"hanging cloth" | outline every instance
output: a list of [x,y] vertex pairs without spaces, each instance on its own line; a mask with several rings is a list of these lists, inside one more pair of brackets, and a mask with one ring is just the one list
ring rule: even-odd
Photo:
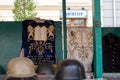
[[120,61],[119,63],[120,59],[120,38],[118,37],[114,34],[110,32],[111,33],[109,33],[105,36],[103,37],[102,42],[102,46],[103,60],[103,71],[106,72],[120,72]]
[[33,61],[35,65],[37,65],[45,63],[54,64],[56,63],[55,54],[55,41],[54,26],[54,22],[51,20],[44,20],[38,19],[40,20],[36,19],[38,20],[26,20],[22,22],[23,29],[22,32],[22,48],[24,48],[24,56],[29,58]]

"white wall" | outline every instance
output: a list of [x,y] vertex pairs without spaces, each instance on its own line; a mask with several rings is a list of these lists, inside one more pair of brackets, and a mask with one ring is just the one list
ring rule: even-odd
[[16,0],[0,0],[0,5],[13,5],[13,2]]
[[117,23],[116,26],[119,27],[120,27],[120,0],[116,0],[116,15],[117,21],[116,19]]
[[92,10],[90,11],[88,11],[88,16],[87,25],[88,27],[92,27],[93,25],[93,19]]
[[40,10],[42,11],[38,10],[37,13],[37,17],[40,17],[42,19],[51,19],[57,21],[61,18],[58,16],[60,16],[59,13],[60,13],[59,10]]
[[[103,26],[105,27],[120,27],[120,0],[115,0],[115,17],[114,14],[114,7],[113,0],[103,0],[103,24],[104,22]],[[114,24],[114,20],[115,22],[117,24]],[[117,26],[115,26],[115,25],[116,25]]]
[[113,7],[112,0],[103,0],[103,27],[112,27],[113,25]]
[[[51,19],[56,21],[60,20],[59,8],[58,10],[38,10],[37,8],[36,13],[37,11],[37,17],[39,17],[43,19]],[[74,0],[76,1],[72,0],[66,0],[67,6],[69,7],[70,6],[75,7],[73,6],[78,7],[85,7],[83,6],[91,8],[92,6],[92,0]],[[35,4],[37,4],[37,6],[56,6],[56,5],[60,7],[61,6],[62,8],[62,0],[48,0],[50,1],[46,0],[34,0]],[[0,10],[0,21],[13,21],[14,20],[13,17],[12,10]],[[88,11],[88,15],[87,26],[90,26],[91,27],[93,23],[93,17],[92,19],[93,14],[92,16],[92,11],[90,8]],[[0,0],[0,5],[9,5],[13,6],[13,2],[16,0]]]
[[13,21],[14,20],[13,17],[12,10],[0,10],[0,21]]

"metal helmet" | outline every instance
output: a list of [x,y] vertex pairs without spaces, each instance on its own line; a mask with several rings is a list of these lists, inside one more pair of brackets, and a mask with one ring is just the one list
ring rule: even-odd
[[67,59],[62,61],[61,61],[57,68],[57,71],[55,77],[56,80],[79,80],[86,79],[84,67],[82,63],[74,59]]
[[55,69],[51,64],[47,64],[45,63],[43,64],[39,64],[36,70],[36,73],[39,75],[55,75]]
[[7,77],[31,77],[36,75],[35,72],[35,66],[32,61],[31,59],[24,57],[16,57],[18,58],[14,58],[8,62],[7,69]]

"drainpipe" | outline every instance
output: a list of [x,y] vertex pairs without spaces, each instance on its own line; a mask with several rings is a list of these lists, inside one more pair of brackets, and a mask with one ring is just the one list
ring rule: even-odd
[[116,0],[113,0],[113,26],[116,27]]

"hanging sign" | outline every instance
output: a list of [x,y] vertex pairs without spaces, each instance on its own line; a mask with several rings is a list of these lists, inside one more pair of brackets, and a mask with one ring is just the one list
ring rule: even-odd
[[[88,13],[87,10],[66,10],[66,17],[69,18],[87,18],[88,17]],[[60,11],[60,16],[62,19],[62,11]]]
[[23,25],[22,40],[22,48],[24,48],[25,57],[27,57],[29,58],[33,61],[35,65],[44,64],[42,63],[54,64],[56,63],[55,54],[55,42],[54,27],[54,22],[51,20],[45,20],[41,22],[37,21],[39,22],[32,20],[25,20],[24,22],[23,20]]

